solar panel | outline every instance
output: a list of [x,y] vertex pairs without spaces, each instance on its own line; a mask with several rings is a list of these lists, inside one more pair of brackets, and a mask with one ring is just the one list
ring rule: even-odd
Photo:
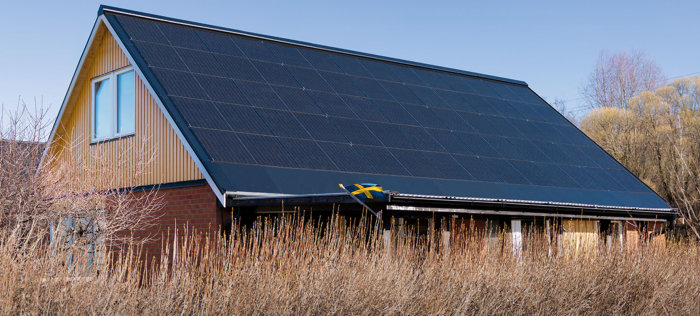
[[353,111],[349,109],[345,103],[342,98],[337,95],[332,93],[312,91],[308,91],[308,93],[314,100],[319,107],[327,114],[334,116],[352,118],[356,117]]
[[325,81],[318,73],[316,70],[312,69],[296,67],[286,67],[292,74],[304,89],[309,89],[323,91],[332,91],[332,90]]
[[272,87],[278,95],[283,101],[287,106],[287,108],[293,111],[309,113],[322,114],[322,111],[309,96],[306,92],[300,89],[277,86]]
[[[237,34],[233,34],[118,14],[106,14],[131,52],[146,78],[154,84],[167,109],[172,107],[176,123],[193,132],[184,134],[204,150],[204,164],[218,183],[245,185],[229,179],[239,170],[257,170],[266,174],[249,176],[262,179],[281,170],[315,170],[341,182],[352,174],[352,180],[369,176],[397,177],[395,190],[411,193],[479,195],[484,192],[479,183],[494,183],[489,195],[503,198],[524,197],[531,191],[551,201],[594,201],[598,204],[635,200],[627,204],[660,202],[650,190],[534,93],[525,85],[354,55],[346,54]],[[271,190],[286,190],[291,181],[267,180],[250,185],[258,189],[275,182]],[[320,193],[334,189],[315,188]],[[246,191],[245,186],[230,189]],[[415,187],[427,192],[413,192]],[[310,172],[308,182],[314,183]]]
[[267,109],[258,109],[257,111],[273,132],[278,136],[295,138],[310,139],[311,137],[306,131],[304,127],[300,124],[292,112]]
[[229,77],[233,79],[238,79],[250,81],[261,82],[265,81],[257,70],[248,59],[231,56],[223,55],[218,55],[217,58],[226,72]]
[[327,170],[337,170],[334,163],[326,155],[315,141],[286,138],[280,138],[282,143],[297,163],[300,168]]
[[[297,165],[286,149],[280,143],[278,138],[270,136],[247,134],[240,133],[239,136],[243,145],[248,149],[257,164],[284,167],[297,167]],[[218,146],[229,145],[226,143],[222,143]]]
[[369,129],[365,126],[363,122],[359,120],[342,118],[332,118],[331,120],[337,127],[340,132],[352,143],[357,144],[370,145],[381,146],[380,142]]
[[176,48],[177,53],[184,62],[190,72],[209,75],[213,76],[226,77],[227,75],[223,68],[213,55],[213,54],[206,52],[182,48]]
[[182,47],[195,49],[202,50],[206,50],[204,43],[200,39],[196,32],[191,28],[179,25],[172,24],[168,23],[160,23],[158,26],[161,31],[165,36],[171,45],[177,47]]
[[148,60],[149,66],[156,67],[173,69],[177,70],[186,71],[187,68],[173,47],[164,45],[144,42],[135,42],[137,48],[144,59]]
[[[230,104],[217,103],[216,105],[222,117],[226,118],[226,120],[221,120],[227,122],[230,127],[233,131],[269,135],[273,135],[265,122],[261,118],[254,108],[250,107]],[[212,115],[211,112],[206,115]]]
[[361,156],[371,164],[376,172],[381,174],[400,175],[409,175],[409,173],[387,149],[380,147],[358,145],[354,147]]
[[190,126],[197,127],[203,127],[224,130],[230,129],[226,120],[222,120],[217,108],[213,103],[209,101],[177,97],[172,97],[172,101],[177,109],[181,113],[187,118],[187,122]]
[[222,77],[216,77],[201,75],[195,75],[196,79],[212,101],[225,102],[239,104],[248,104],[246,99],[238,89],[234,80]]
[[268,83],[276,85],[280,85],[292,87],[300,87],[299,83],[297,82],[285,68],[285,67],[280,64],[264,62],[260,61],[252,61],[253,64],[258,71],[262,76]]
[[243,81],[241,80],[236,80],[237,87],[239,88],[250,104],[257,107],[275,109],[287,109],[284,103],[270,86],[264,83]]

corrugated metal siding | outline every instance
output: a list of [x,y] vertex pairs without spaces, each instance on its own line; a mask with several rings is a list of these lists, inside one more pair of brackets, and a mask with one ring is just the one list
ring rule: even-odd
[[[91,127],[90,80],[106,73],[129,66],[128,60],[114,39],[102,25],[98,32],[81,74],[66,109],[63,120],[59,126],[50,152],[57,163],[75,169],[85,169],[91,172],[80,172],[79,177],[97,187],[124,187],[203,179],[202,175],[137,74],[135,82],[136,111],[135,136],[103,142],[98,144],[90,144]],[[97,185],[93,180],[101,179],[102,183]],[[143,163],[147,160],[152,160],[147,164]],[[111,174],[99,174],[103,172]],[[105,182],[111,179],[111,183]]]

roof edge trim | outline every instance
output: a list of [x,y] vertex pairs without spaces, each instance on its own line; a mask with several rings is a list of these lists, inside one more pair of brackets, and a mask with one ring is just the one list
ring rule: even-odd
[[526,82],[518,80],[451,68],[394,58],[351,50],[317,44],[301,41],[255,33],[190,21],[125,9],[105,5],[101,5],[98,10],[98,16],[107,13],[114,13],[139,17],[171,23],[179,24],[193,27],[228,33],[267,40],[288,44],[316,49],[382,61],[423,68],[459,74],[484,79],[502,82],[524,86],[529,86]]

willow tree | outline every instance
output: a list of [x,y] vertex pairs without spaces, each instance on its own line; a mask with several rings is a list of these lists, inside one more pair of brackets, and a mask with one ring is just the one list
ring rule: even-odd
[[700,76],[675,80],[670,84],[651,91],[643,91],[628,99],[624,107],[614,106],[605,106],[594,109],[582,120],[581,127],[585,132],[657,192],[680,209],[684,218],[696,235],[700,238]]

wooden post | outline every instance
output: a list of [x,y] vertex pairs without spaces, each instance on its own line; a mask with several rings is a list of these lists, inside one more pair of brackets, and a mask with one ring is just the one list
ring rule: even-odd
[[511,232],[513,247],[513,253],[516,257],[520,257],[522,250],[522,235],[521,220],[517,219],[511,219]]
[[548,245],[548,257],[551,257],[552,255],[552,245],[551,224],[551,220],[549,219],[545,219],[545,229],[546,237]]
[[391,230],[389,229],[385,229],[383,232],[383,239],[384,249],[387,254],[390,254],[391,252],[391,245],[392,241],[391,234]]
[[441,239],[442,244],[441,244],[443,251],[443,255],[446,256],[450,254],[450,231],[445,229],[441,231]]

